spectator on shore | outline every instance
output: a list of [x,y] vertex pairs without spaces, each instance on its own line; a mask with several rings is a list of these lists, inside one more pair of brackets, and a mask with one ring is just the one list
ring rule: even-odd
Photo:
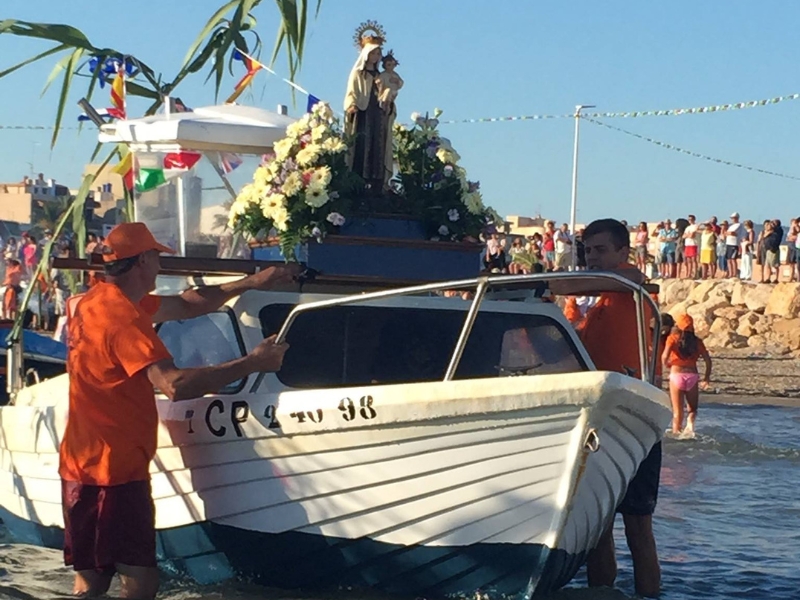
[[525,270],[519,262],[515,262],[515,256],[524,252],[521,239],[517,238],[512,241],[509,251],[509,257],[508,272],[511,274],[520,274],[525,272]]
[[671,220],[667,219],[663,222],[663,228],[659,230],[659,237],[661,260],[661,268],[660,272],[663,279],[672,278],[676,277],[676,257],[677,241],[679,236],[677,230],[672,227]]
[[701,231],[700,253],[701,273],[703,279],[715,278],[717,266],[716,247],[717,236],[713,223],[709,222],[704,225]]
[[695,215],[688,215],[688,225],[683,233],[685,266],[684,274],[685,278],[694,279],[698,277],[699,266],[698,245],[698,226]]
[[89,233],[87,236],[87,242],[85,248],[85,254],[89,255],[100,251],[98,237],[93,233]]
[[726,239],[725,237],[727,267],[726,274],[728,278],[737,278],[739,274],[739,265],[740,247],[742,236],[742,227],[739,221],[739,213],[735,212],[731,214],[731,222],[727,229]]
[[643,274],[646,274],[648,251],[648,244],[649,236],[646,222],[643,221],[639,223],[634,243],[635,258],[637,267]]
[[[800,281],[800,232],[799,232],[794,242],[795,258],[795,262],[793,266],[792,276],[792,280]],[[797,226],[800,231],[800,217],[795,219]]]
[[487,270],[491,272],[500,273],[506,271],[506,255],[497,233],[492,233],[486,245],[486,251],[484,259],[484,265]]
[[24,269],[27,277],[32,277],[36,269],[38,262],[38,248],[35,237],[31,236],[27,236],[23,250]]
[[752,279],[753,275],[752,267],[753,263],[753,255],[755,247],[755,239],[754,224],[750,219],[743,222],[745,232],[742,238],[741,247],[741,263],[739,275],[742,280],[749,281]]
[[[787,247],[788,245],[787,251],[786,264],[794,266],[796,262],[796,244],[800,230],[800,223],[797,218],[792,218],[786,237]],[[792,275],[792,279],[794,279],[794,272]]]
[[766,250],[764,244],[764,240],[770,225],[770,220],[765,220],[762,224],[762,228],[757,238],[756,255],[757,264],[759,264],[762,268],[762,279],[763,277],[763,271],[766,261]]
[[546,224],[542,244],[544,256],[545,269],[548,271],[554,270],[556,258],[555,256],[555,226],[553,221],[547,221]]
[[17,317],[19,295],[22,291],[21,283],[23,278],[23,269],[21,263],[15,258],[11,258],[6,260],[6,272],[3,284],[5,287],[2,306],[3,318],[13,320]]
[[583,239],[585,229],[582,228],[577,231],[574,242],[575,243],[576,261],[576,270],[585,270],[587,266],[585,252],[585,245]]
[[559,230],[554,232],[553,236],[555,251],[555,266],[556,270],[563,271],[569,270],[572,266],[572,248],[573,242],[570,235],[568,223],[563,223]]
[[718,270],[723,273],[727,274],[727,247],[726,242],[728,227],[728,221],[724,220],[720,226],[719,230],[717,233],[717,239],[716,250],[718,265]]
[[763,239],[763,245],[765,252],[765,261],[762,270],[761,283],[773,283],[772,279],[773,271],[775,276],[775,282],[779,280],[780,257],[780,246],[783,236],[783,231],[779,220],[767,222],[765,226],[765,235]]

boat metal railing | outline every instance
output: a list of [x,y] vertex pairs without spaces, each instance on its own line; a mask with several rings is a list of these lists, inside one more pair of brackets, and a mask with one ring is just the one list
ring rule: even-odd
[[[662,325],[658,306],[645,287],[615,272],[597,271],[548,273],[517,275],[487,275],[474,278],[424,284],[328,299],[300,304],[293,309],[278,332],[276,342],[283,342],[296,319],[304,313],[335,307],[412,295],[429,294],[446,291],[467,291],[474,290],[475,294],[467,311],[466,316],[443,381],[450,381],[454,377],[481,306],[487,298],[487,293],[491,288],[512,286],[516,289],[547,287],[553,295],[599,295],[605,292],[628,292],[633,295],[635,306],[641,379],[654,385],[658,356],[658,343]],[[648,325],[645,305],[650,305],[655,321],[650,346],[653,350],[648,360]]]

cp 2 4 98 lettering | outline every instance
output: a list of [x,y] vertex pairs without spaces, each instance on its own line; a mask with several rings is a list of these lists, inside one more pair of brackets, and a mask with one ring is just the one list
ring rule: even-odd
[[373,405],[373,397],[368,395],[360,398],[357,405],[351,398],[347,397],[342,399],[339,403],[338,407],[342,414],[344,420],[349,422],[354,420],[359,416],[365,420],[370,420],[376,417],[377,413]]

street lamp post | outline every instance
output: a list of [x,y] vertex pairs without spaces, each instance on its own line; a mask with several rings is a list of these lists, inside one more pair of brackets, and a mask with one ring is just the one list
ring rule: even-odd
[[575,121],[574,144],[573,163],[571,204],[570,221],[570,230],[573,240],[571,247],[571,267],[573,271],[576,269],[576,263],[577,253],[575,239],[576,233],[575,229],[576,225],[577,199],[578,163],[579,131],[579,126],[581,117],[580,113],[582,109],[595,108],[595,105],[577,105],[575,111],[574,117]]

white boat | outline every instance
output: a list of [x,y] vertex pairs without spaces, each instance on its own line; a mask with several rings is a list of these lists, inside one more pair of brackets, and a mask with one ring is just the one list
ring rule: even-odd
[[[564,274],[496,276],[357,295],[326,294],[320,289],[246,293],[212,315],[162,325],[159,332],[181,367],[225,361],[251,349],[267,334],[279,331],[292,344],[280,374],[252,375],[215,395],[174,403],[159,395],[158,449],[151,471],[157,518],[159,560],[165,568],[182,571],[204,584],[239,574],[274,587],[316,589],[356,586],[430,597],[473,592],[532,595],[563,587],[574,575],[610,520],[640,462],[660,438],[671,417],[668,397],[646,381],[656,361],[648,357],[643,305],[651,300],[641,288],[614,274]],[[59,548],[62,524],[57,450],[67,414],[67,375],[23,389],[12,406],[0,407],[0,515],[17,540]],[[558,306],[540,297],[555,279],[563,289],[632,292],[638,303],[643,380],[597,370]],[[444,290],[476,289],[472,301],[438,295]]]

